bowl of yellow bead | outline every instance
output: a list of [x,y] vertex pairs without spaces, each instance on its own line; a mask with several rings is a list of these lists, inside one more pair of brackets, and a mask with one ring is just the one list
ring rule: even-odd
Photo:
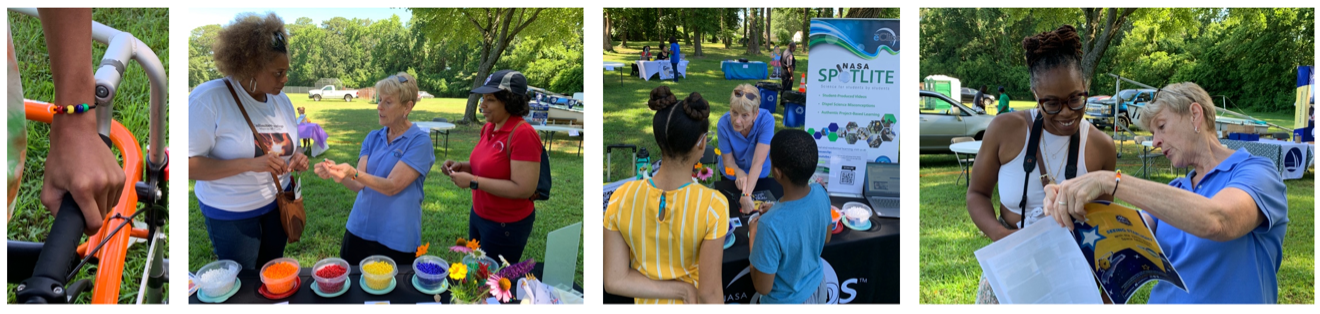
[[377,291],[386,290],[393,284],[394,277],[397,273],[396,262],[392,259],[382,255],[372,255],[362,260],[359,265],[363,276],[364,288]]

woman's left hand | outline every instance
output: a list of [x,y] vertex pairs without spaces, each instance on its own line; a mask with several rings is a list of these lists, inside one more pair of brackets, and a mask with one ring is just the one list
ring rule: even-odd
[[337,164],[331,165],[326,169],[328,173],[337,183],[341,183],[344,179],[349,178],[357,174],[357,170],[353,168],[353,167],[346,163]]
[[1045,186],[1046,197],[1044,203],[1044,210],[1047,215],[1051,215],[1063,226],[1071,230],[1071,219],[1079,220],[1085,220],[1086,211],[1084,206],[1091,201],[1095,200],[1109,191],[1105,188],[1111,189],[1115,174],[1109,171],[1096,171],[1068,180],[1061,184]]
[[452,182],[457,186],[461,188],[469,188],[470,184],[474,177],[471,173],[458,171],[453,171],[450,175]]
[[296,153],[292,155],[290,162],[290,171],[304,171],[308,170],[309,165],[309,161],[306,155],[300,153]]

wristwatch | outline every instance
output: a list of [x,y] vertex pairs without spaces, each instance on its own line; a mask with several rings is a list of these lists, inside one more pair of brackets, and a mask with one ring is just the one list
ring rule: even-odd
[[470,181],[469,188],[473,190],[477,190],[479,189],[478,182],[477,182],[474,177],[473,180]]

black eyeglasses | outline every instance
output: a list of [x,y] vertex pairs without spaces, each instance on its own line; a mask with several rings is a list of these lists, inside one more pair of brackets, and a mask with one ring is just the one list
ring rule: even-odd
[[[1051,115],[1060,113],[1065,106],[1065,103],[1053,98],[1047,99],[1038,99],[1038,103],[1046,113]],[[1089,92],[1083,92],[1079,94],[1075,94],[1068,99],[1067,98],[1066,106],[1073,111],[1083,111],[1085,108],[1086,100],[1089,96]]]
[[273,33],[271,41],[271,48],[278,52],[287,52],[287,41],[283,33],[278,31]]
[[749,92],[745,92],[741,89],[735,89],[734,92],[734,96],[737,97],[743,97],[747,99],[752,101],[756,101],[758,99],[756,94],[754,93]]

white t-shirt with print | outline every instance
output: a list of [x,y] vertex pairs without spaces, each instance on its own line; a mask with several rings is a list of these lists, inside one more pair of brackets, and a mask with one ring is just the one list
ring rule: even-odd
[[[223,79],[206,82],[196,87],[189,95],[189,157],[204,157],[220,160],[229,160],[256,157],[260,150],[246,121],[238,108]],[[246,172],[216,180],[197,180],[194,190],[199,201],[209,206],[231,212],[249,212],[274,202],[277,191],[268,172]],[[267,102],[260,102],[251,97],[239,83],[231,81],[235,91],[258,131],[274,153],[278,154],[287,162],[299,145],[295,110],[286,94],[267,94]],[[288,187],[289,174],[280,176],[281,186]]]

